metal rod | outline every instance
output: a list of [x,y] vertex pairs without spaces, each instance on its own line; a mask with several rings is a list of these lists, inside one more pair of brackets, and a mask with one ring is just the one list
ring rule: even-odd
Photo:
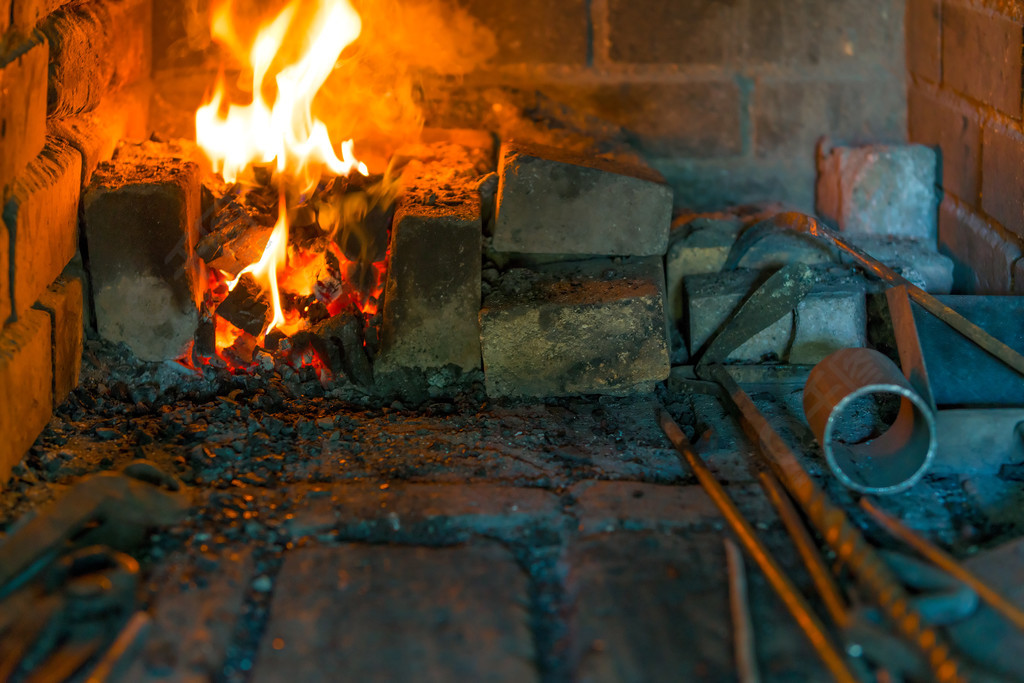
[[975,591],[979,597],[1010,621],[1019,629],[1024,630],[1024,612],[984,582],[945,552],[911,530],[905,524],[882,511],[864,497],[859,504],[881,526],[892,535],[913,547],[918,553],[943,570]]
[[659,421],[663,430],[672,442],[684,462],[688,464],[747,552],[763,572],[791,614],[803,630],[826,666],[838,682],[855,683],[857,679],[849,668],[842,655],[829,638],[824,626],[810,608],[756,534],[752,526],[742,515],[721,485],[695,452],[681,429],[665,411],[660,410]]
[[777,222],[792,229],[805,232],[833,245],[845,253],[874,275],[891,284],[906,286],[909,296],[926,310],[987,352],[1024,376],[1024,356],[1013,349],[938,300],[865,252],[843,240],[839,235],[812,217],[794,211],[776,217]]
[[926,624],[913,606],[906,591],[856,527],[850,521],[842,509],[833,503],[807,473],[789,447],[764,417],[750,398],[731,377],[722,365],[708,367],[711,377],[723,387],[741,414],[744,430],[766,459],[769,465],[807,517],[809,522],[836,553],[840,561],[846,563],[860,584],[900,633],[923,652],[936,679],[943,683],[963,680],[959,665],[938,633]]
[[793,504],[775,475],[771,472],[763,471],[758,474],[760,482],[794,543],[829,614],[835,624],[841,628],[845,628],[849,621],[846,601],[841,591],[810,533]]
[[725,538],[724,543],[729,575],[730,603],[734,634],[734,648],[739,680],[743,683],[760,683],[760,676],[757,664],[755,640],[749,606],[746,573],[741,551],[732,538]]

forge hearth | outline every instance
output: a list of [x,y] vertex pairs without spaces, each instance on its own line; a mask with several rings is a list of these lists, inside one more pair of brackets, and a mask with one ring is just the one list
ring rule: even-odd
[[0,680],[540,680],[1018,680],[1022,639],[1024,351],[1022,272],[1024,10],[1000,0],[567,0],[563,2],[470,0],[0,0]]

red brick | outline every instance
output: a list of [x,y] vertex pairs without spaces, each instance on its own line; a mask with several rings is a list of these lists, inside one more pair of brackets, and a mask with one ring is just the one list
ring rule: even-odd
[[939,82],[942,74],[941,53],[941,0],[907,0],[905,20],[906,34],[906,60],[909,71],[913,74],[933,82]]
[[13,276],[13,312],[16,317],[31,307],[50,284],[54,282],[74,256],[78,247],[78,211],[80,191],[81,161],[79,154],[62,140],[50,137],[42,153],[16,181],[13,192],[3,211],[3,218],[11,237]]
[[561,0],[555,3],[544,0],[520,0],[514,3],[495,2],[491,0],[457,0],[459,4],[494,33],[499,51],[492,61],[501,64],[515,63],[581,65],[588,61],[588,18],[589,3],[584,0]]
[[1022,44],[1024,33],[1020,24],[1005,18],[947,2],[942,11],[942,44],[943,82],[955,89],[1016,118],[1021,118]]
[[0,331],[12,316],[12,297],[10,289],[11,282],[10,259],[10,234],[5,224],[0,220]]
[[84,331],[83,324],[83,285],[80,279],[62,277],[44,292],[35,306],[50,316],[53,366],[53,403],[55,408],[63,402],[74,388],[78,386],[82,360]]
[[14,465],[18,463],[47,424],[52,414],[51,351],[49,318],[43,311],[29,310],[17,321],[9,325],[0,332],[0,436],[0,491],[5,486]]
[[992,127],[985,127],[983,137],[982,164],[982,207],[987,214],[1018,235],[1024,236],[1024,138],[1020,133]]
[[11,186],[16,179],[44,148],[46,133],[46,102],[48,47],[45,38],[36,35],[31,38],[8,47],[0,56],[0,151],[0,198],[6,200]]
[[735,28],[743,6],[730,2],[708,2],[704,0],[675,0],[671,3],[660,0],[609,0],[608,23],[610,27],[609,44],[609,55],[612,61],[623,63],[720,64],[725,62],[731,45],[735,42]]
[[975,118],[955,109],[918,87],[910,86],[908,96],[909,133],[911,142],[941,147],[942,187],[973,206],[977,204],[979,193],[979,177],[981,153],[981,129]]
[[979,215],[972,212],[965,206],[948,197],[941,204],[939,219],[939,240],[941,249],[954,260],[954,292],[959,293],[982,294],[1009,294],[1012,285],[1014,264],[1021,256],[1020,246]]
[[756,155],[762,158],[773,155],[814,158],[815,145],[822,136],[829,136],[835,144],[852,145],[902,142],[906,135],[905,106],[905,86],[901,78],[893,81],[843,82],[809,81],[805,82],[766,82],[758,84],[754,97],[753,114]]
[[94,0],[86,3],[70,5],[47,18],[39,29],[49,40],[51,48],[48,94],[48,112],[50,116],[64,117],[95,109],[103,96],[131,83],[149,77],[151,68],[152,4],[147,0],[124,0],[117,2]]

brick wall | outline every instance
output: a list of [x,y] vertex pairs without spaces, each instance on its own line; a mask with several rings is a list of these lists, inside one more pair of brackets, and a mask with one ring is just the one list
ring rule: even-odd
[[1024,243],[1024,127],[1022,121],[1022,40],[1024,36],[1024,9],[1021,4],[995,0],[906,0],[909,131],[910,140],[941,147],[943,201],[940,214],[940,247],[956,261],[956,289],[976,293],[1024,292],[1024,272],[1020,260]]
[[0,485],[2,491],[14,464],[19,461],[48,422],[54,409],[77,384],[82,355],[84,303],[78,223],[81,192],[99,161],[110,157],[118,140],[127,135],[145,135],[149,96],[151,0],[90,0],[68,3],[63,0],[0,0],[0,175]]

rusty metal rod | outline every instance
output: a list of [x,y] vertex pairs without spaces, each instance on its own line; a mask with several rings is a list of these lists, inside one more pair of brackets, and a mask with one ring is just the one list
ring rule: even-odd
[[945,552],[911,530],[905,524],[882,511],[866,498],[862,498],[860,503],[862,508],[882,527],[893,536],[903,541],[912,547],[921,555],[944,571],[974,590],[980,598],[1005,617],[1019,629],[1024,630],[1024,612],[984,582]]
[[730,603],[734,634],[734,651],[740,683],[760,683],[760,676],[757,664],[755,641],[749,604],[746,572],[741,551],[735,542],[727,537],[724,542],[729,578]]
[[746,520],[718,481],[695,452],[685,435],[675,421],[662,409],[659,413],[659,422],[664,432],[672,442],[684,462],[688,464],[747,552],[760,568],[791,614],[800,626],[837,682],[854,683],[858,680],[848,666],[843,656],[830,639],[825,628],[759,538],[750,523]]
[[813,526],[842,562],[849,566],[855,578],[901,635],[920,649],[936,679],[942,683],[961,682],[960,666],[939,634],[922,620],[903,587],[856,527],[850,521],[842,509],[833,503],[802,467],[795,455],[748,396],[731,377],[723,366],[715,365],[707,369],[708,375],[723,387],[742,416],[744,430]]
[[847,626],[849,619],[847,603],[817,545],[790,499],[775,475],[769,471],[763,471],[758,474],[762,486],[793,541],[814,584],[833,622],[841,628]]
[[1019,353],[966,318],[865,252],[843,240],[841,236],[812,217],[796,212],[789,212],[776,217],[776,222],[797,231],[805,232],[830,244],[841,250],[870,272],[890,284],[906,286],[909,296],[930,313],[1018,373],[1024,376],[1024,356]]

